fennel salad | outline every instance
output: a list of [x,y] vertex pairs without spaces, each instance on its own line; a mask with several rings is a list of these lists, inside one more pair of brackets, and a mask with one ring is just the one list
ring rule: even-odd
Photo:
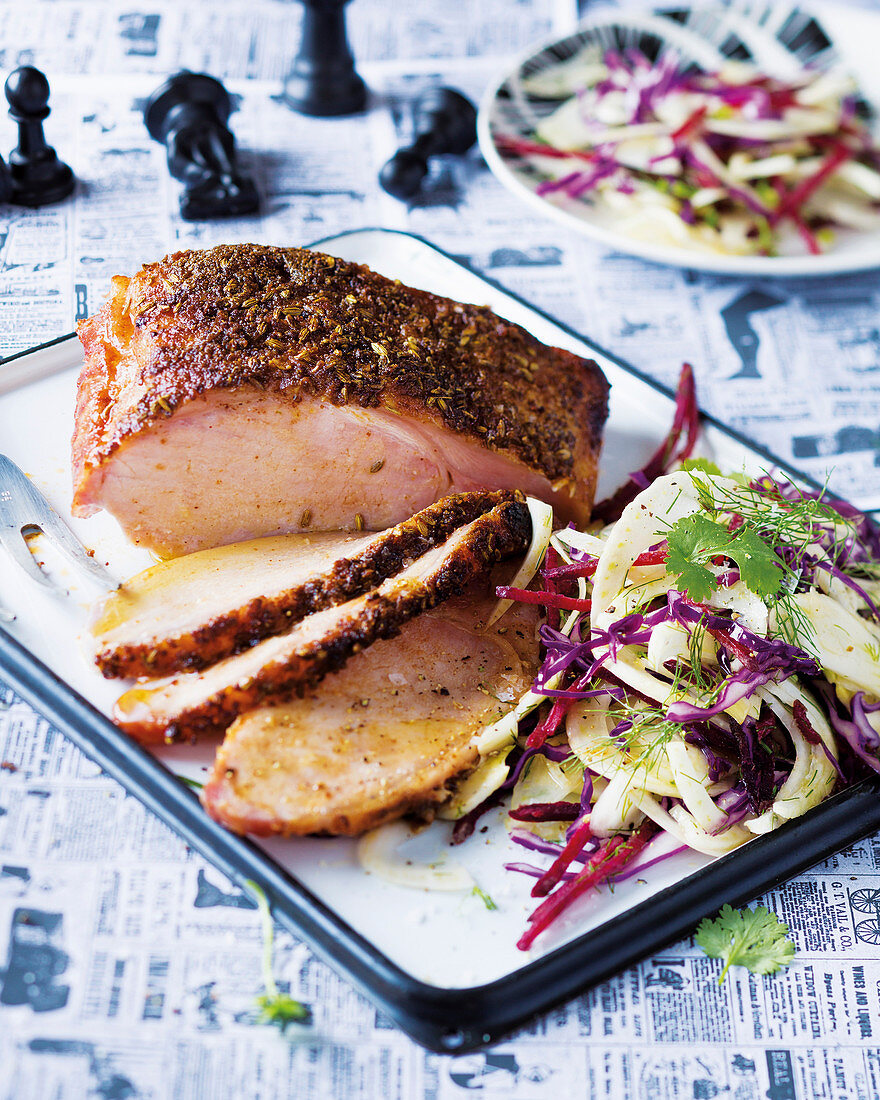
[[591,530],[553,529],[548,507],[533,501],[534,544],[513,583],[498,590],[497,618],[514,599],[541,605],[547,613],[540,630],[545,657],[531,690],[510,714],[480,735],[481,763],[442,814],[456,820],[453,843],[467,839],[481,814],[508,795],[510,837],[523,851],[523,860],[506,864],[509,872],[532,877],[531,895],[539,900],[517,945],[525,951],[579,896],[638,874],[686,848],[717,857],[792,819],[880,766],[880,535],[868,518],[826,493],[801,490],[781,476],[725,474],[704,459],[689,459],[699,430],[692,376],[685,368],[672,431],[651,461],[611,498],[596,507]]
[[717,73],[694,70],[669,51],[653,62],[635,48],[620,52],[590,45],[570,59],[523,78],[522,89],[532,99],[562,103],[538,123],[531,137],[496,134],[495,141],[501,153],[528,158],[543,176],[535,191],[553,203],[587,202],[597,205],[618,230],[634,238],[666,243],[709,254],[774,256],[780,251],[817,254],[832,248],[838,228],[865,231],[880,230],[880,149],[873,137],[854,81],[846,72],[806,68],[790,79],[778,79],[740,61],[729,61]]

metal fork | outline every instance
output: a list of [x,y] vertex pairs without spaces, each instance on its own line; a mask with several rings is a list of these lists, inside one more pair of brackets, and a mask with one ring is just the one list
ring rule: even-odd
[[33,580],[57,592],[67,593],[40,566],[25,542],[25,535],[41,530],[67,560],[91,580],[108,590],[114,590],[120,585],[108,570],[91,556],[43,495],[17,465],[0,453],[0,543]]

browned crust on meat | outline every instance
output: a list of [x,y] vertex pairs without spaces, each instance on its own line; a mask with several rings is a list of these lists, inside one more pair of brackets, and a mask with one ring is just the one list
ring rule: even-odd
[[366,603],[353,621],[341,625],[337,634],[307,642],[283,662],[270,663],[247,681],[231,685],[195,705],[168,724],[143,717],[127,716],[117,708],[114,721],[129,734],[145,743],[165,742],[225,730],[240,713],[262,704],[283,701],[314,685],[329,673],[343,667],[350,657],[375,641],[396,636],[405,621],[461,593],[494,562],[525,550],[530,539],[531,523],[528,507],[520,501],[507,501],[476,520],[468,538],[445,558],[437,570],[412,590],[390,597],[376,591],[365,597]]
[[[99,466],[122,442],[196,396],[216,388],[234,388],[249,384],[297,398],[306,393],[338,405],[354,403],[434,420],[500,451],[507,451],[555,483],[583,484],[586,504],[591,500],[602,430],[607,413],[608,383],[595,363],[559,349],[548,348],[518,326],[477,305],[463,305],[386,279],[363,266],[307,250],[248,244],[179,252],[144,267],[129,283],[121,278],[102,312],[79,326],[87,356],[78,405],[83,419],[74,438],[74,485],[80,485],[89,469]],[[139,400],[114,414],[115,368],[123,354],[132,354],[137,361]],[[110,348],[97,346],[109,337]]]
[[157,677],[183,671],[199,670],[249,647],[265,638],[283,633],[307,615],[358,596],[401,571],[427,551],[441,544],[457,529],[504,502],[525,499],[515,490],[455,494],[445,498],[384,533],[384,537],[356,556],[339,558],[327,571],[275,597],[259,597],[228,614],[217,617],[194,630],[173,637],[159,638],[145,643],[106,647],[97,652],[94,659],[105,677]]
[[447,758],[447,767],[438,770],[438,782],[432,789],[415,792],[401,791],[399,797],[382,805],[361,809],[356,814],[339,812],[326,816],[321,828],[308,831],[294,829],[277,815],[241,795],[236,787],[234,771],[223,766],[223,746],[219,750],[211,776],[200,793],[200,801],[210,816],[236,834],[260,837],[307,835],[318,836],[356,836],[406,815],[429,821],[433,819],[435,808],[449,799],[453,787],[465,779],[480,762],[480,753],[472,743]]

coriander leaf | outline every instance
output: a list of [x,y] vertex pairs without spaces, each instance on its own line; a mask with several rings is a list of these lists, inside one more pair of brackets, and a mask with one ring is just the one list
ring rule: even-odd
[[689,471],[698,470],[712,475],[721,476],[722,472],[716,464],[705,458],[692,458],[681,461],[680,468],[684,471]]
[[667,573],[678,576],[678,586],[692,599],[698,602],[705,601],[717,587],[717,577],[705,566],[717,557],[722,556],[734,561],[739,568],[742,583],[759,597],[766,599],[778,593],[784,582],[784,575],[778,555],[751,527],[744,525],[733,531],[700,512],[678,520],[670,529],[667,535],[668,550],[666,564]]
[[246,880],[249,888],[255,896],[261,921],[263,944],[262,969],[265,992],[255,999],[260,1011],[258,1019],[260,1023],[277,1026],[283,1034],[291,1024],[307,1026],[313,1022],[313,1015],[310,1006],[293,998],[286,992],[279,990],[275,981],[272,969],[274,930],[270,907],[265,893],[259,885],[251,880]]
[[257,1004],[260,1010],[259,1023],[277,1026],[283,1034],[291,1024],[308,1025],[312,1023],[313,1019],[312,1012],[309,1006],[292,998],[289,994],[278,991],[274,994],[266,994],[256,997]]
[[796,950],[794,943],[787,938],[789,927],[763,906],[736,910],[725,904],[714,919],[704,918],[698,927],[695,936],[695,941],[708,957],[724,959],[725,964],[719,979],[719,985],[723,982],[730,966],[739,965],[756,974],[771,974],[790,965]]
[[780,567],[780,561],[774,549],[770,546],[753,530],[747,526],[742,526],[734,534],[734,538],[725,551],[726,556],[735,561],[739,567],[741,579],[747,588],[763,599],[776,595],[783,585],[784,575]]
[[702,564],[724,550],[730,541],[730,532],[704,515],[698,513],[678,520],[667,533],[667,547],[666,572],[678,576],[678,587],[692,599],[698,602],[705,601],[717,587],[717,580],[713,573]]

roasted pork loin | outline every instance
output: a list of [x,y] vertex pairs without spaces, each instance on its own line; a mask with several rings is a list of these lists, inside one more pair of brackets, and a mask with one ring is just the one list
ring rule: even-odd
[[346,663],[350,657],[379,639],[393,637],[405,622],[429,608],[460,594],[474,579],[485,573],[495,561],[525,551],[532,528],[526,503],[510,498],[453,532],[446,541],[364,595],[306,617],[286,633],[265,640],[198,673],[185,673],[158,685],[138,685],[118,699],[114,718],[120,726],[142,741],[153,742],[225,729],[239,714],[258,705],[290,699]]
[[129,278],[116,277],[106,305],[78,328],[86,356],[79,382],[73,450],[74,514],[85,516],[106,507],[133,540],[168,556],[258,537],[307,530],[379,530],[394,524],[453,491],[515,488],[553,503],[560,520],[584,521],[592,503],[608,385],[595,363],[543,344],[482,306],[464,305],[389,281],[366,268],[315,252],[253,245],[233,245],[175,254]]
[[305,616],[365,593],[411,564],[424,553],[445,541],[455,530],[507,500],[521,499],[515,492],[456,494],[428,507],[396,527],[377,534],[318,533],[269,537],[202,551],[160,563],[128,581],[99,605],[92,622],[95,661],[106,677],[154,677],[206,667],[271,636],[285,632]]
[[508,712],[531,683],[539,662],[534,608],[512,610],[494,628],[482,629],[496,601],[485,595],[439,607],[407,623],[396,638],[377,642],[300,699],[277,706],[259,708],[238,718],[227,733],[201,798],[210,815],[235,832],[259,835],[355,835],[409,812],[429,816],[436,805],[448,797],[451,784],[474,768],[479,759],[473,735]]

